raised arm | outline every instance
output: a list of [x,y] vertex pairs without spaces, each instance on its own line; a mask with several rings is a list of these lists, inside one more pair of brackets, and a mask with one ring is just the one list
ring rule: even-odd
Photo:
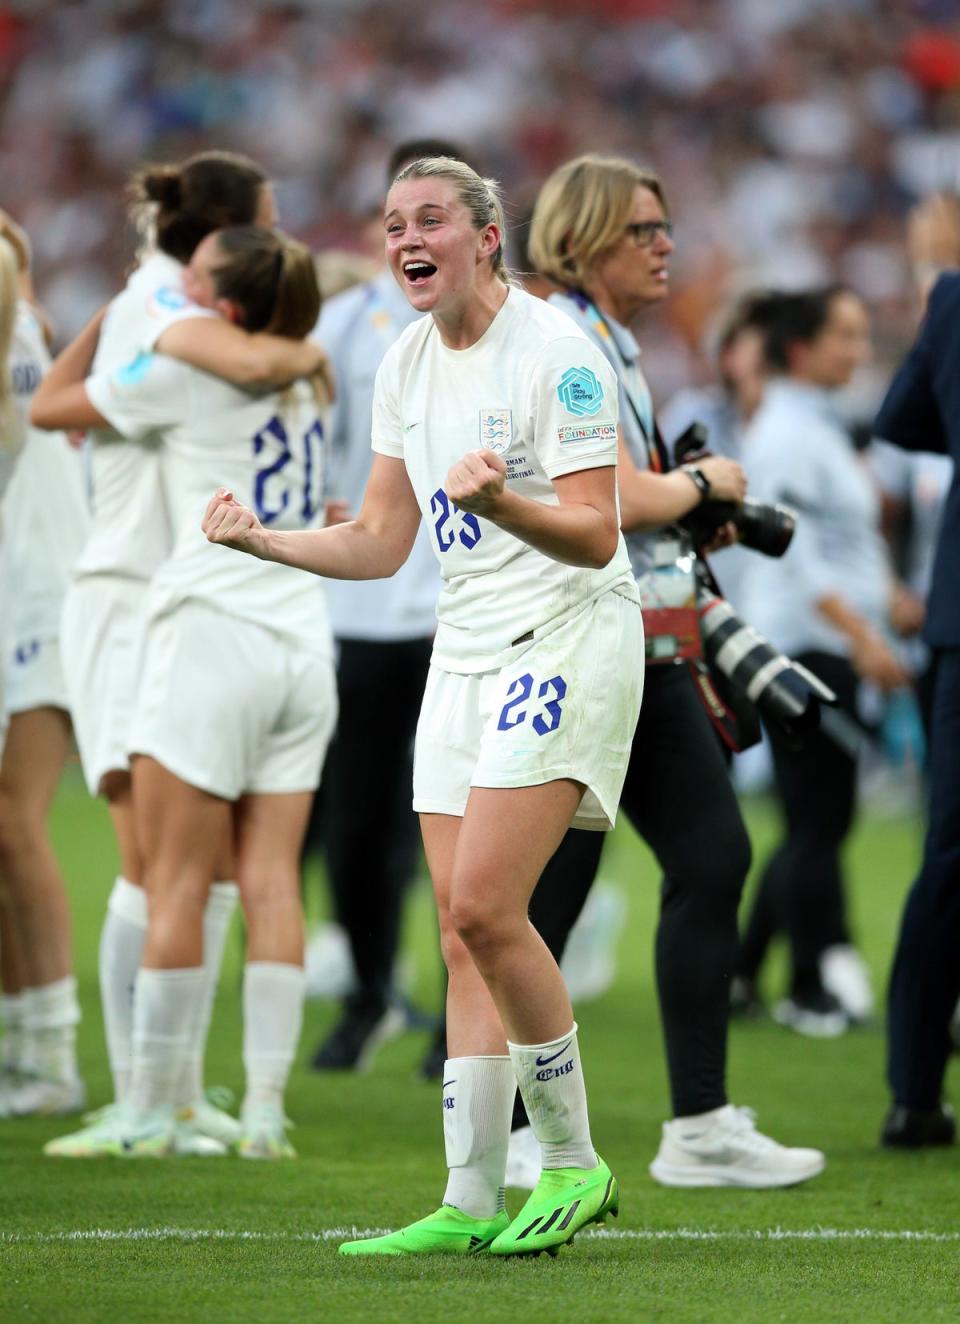
[[469,451],[448,473],[444,490],[462,510],[482,516],[553,559],[566,564],[602,569],[615,555],[619,537],[616,500],[616,468],[612,465],[585,469],[555,478],[552,483],[559,499],[558,507],[515,494],[506,485],[506,463],[490,450]]
[[[618,447],[617,479],[620,499],[621,525],[624,531],[655,528],[675,522],[695,508],[703,499],[699,487],[682,467],[664,474],[638,469],[620,432]],[[710,481],[712,496],[725,501],[741,502],[746,492],[746,477],[740,465],[724,457],[708,457],[697,462],[697,466]]]
[[222,488],[211,498],[201,524],[209,541],[329,578],[349,580],[387,578],[395,574],[407,559],[414,543],[421,515],[403,460],[376,453],[361,509],[354,520],[319,530],[272,531],[264,527],[251,510],[236,501],[230,492]]
[[161,352],[242,387],[262,389],[282,387],[300,378],[320,379],[327,399],[332,399],[334,394],[333,376],[328,356],[320,346],[309,340],[295,340],[262,332],[251,334],[223,319],[197,316],[182,319],[168,326],[157,339],[155,347]]
[[75,339],[55,360],[41,382],[32,400],[29,419],[33,426],[45,430],[78,429],[103,425],[106,421],[89,400],[84,383],[91,367],[98,343],[101,324],[107,308],[103,308],[95,315]]

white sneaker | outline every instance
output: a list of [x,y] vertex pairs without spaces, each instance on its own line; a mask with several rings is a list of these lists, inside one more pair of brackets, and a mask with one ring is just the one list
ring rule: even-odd
[[285,1116],[281,1108],[272,1104],[259,1104],[243,1108],[241,1120],[242,1135],[237,1145],[237,1152],[241,1158],[258,1160],[296,1159],[296,1152],[286,1136],[286,1129],[293,1124]]
[[729,1186],[758,1189],[791,1186],[817,1176],[825,1168],[825,1155],[816,1149],[784,1147],[756,1130],[754,1110],[728,1104],[709,1115],[709,1120],[692,1122],[681,1119],[663,1123],[661,1147],[649,1170],[654,1179],[664,1185],[674,1187],[708,1187]]
[[177,1117],[178,1124],[185,1124],[188,1131],[198,1136],[211,1138],[223,1150],[233,1147],[239,1140],[243,1132],[240,1121],[205,1098],[200,1098],[188,1107],[178,1110]]
[[77,1077],[65,1082],[35,1077],[23,1077],[19,1084],[12,1086],[6,1094],[5,1104],[8,1116],[20,1118],[40,1116],[65,1116],[82,1112],[86,1103],[86,1091],[82,1080]]
[[561,966],[571,1001],[578,1005],[600,998],[610,987],[616,975],[617,963],[617,948],[623,929],[628,907],[624,889],[601,879],[594,883],[576,923],[569,934]]
[[851,1020],[857,1022],[867,1022],[873,1014],[875,1003],[868,967],[859,951],[850,944],[838,944],[825,949],[821,954],[819,963],[821,980],[825,989],[835,997]]
[[529,1125],[511,1131],[507,1157],[505,1183],[507,1187],[532,1190],[537,1186],[541,1173],[542,1160],[540,1144]]
[[775,1022],[798,1033],[815,1038],[833,1038],[841,1036],[850,1029],[850,1019],[833,994],[823,993],[816,1000],[806,1001],[795,998],[786,998],[775,1004],[772,1010],[772,1016]]

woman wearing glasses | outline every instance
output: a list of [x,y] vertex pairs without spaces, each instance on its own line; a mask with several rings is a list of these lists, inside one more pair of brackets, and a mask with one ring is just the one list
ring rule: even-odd
[[[820,1151],[784,1147],[757,1132],[750,1111],[729,1104],[725,1086],[729,982],[737,957],[737,907],[750,860],[750,846],[723,754],[685,660],[694,654],[697,639],[691,560],[675,524],[708,495],[739,502],[747,484],[738,463],[714,457],[672,472],[656,427],[650,394],[639,364],[640,350],[628,327],[642,310],[660,304],[668,294],[669,259],[674,246],[662,187],[656,175],[620,158],[583,156],[560,167],[543,185],[532,217],[529,250],[539,272],[562,287],[549,301],[569,315],[603,352],[618,376],[620,391],[618,482],[622,525],[641,596],[646,637],[646,689],[621,802],[633,826],[651,847],[664,871],[656,954],[656,972],[675,1120],[666,1123],[651,1175],[667,1186],[787,1186],[818,1175],[825,1163]],[[549,870],[533,899],[531,919],[555,952],[563,947],[570,926],[551,921],[551,912],[564,907],[551,892]],[[584,897],[593,877],[580,879]]]

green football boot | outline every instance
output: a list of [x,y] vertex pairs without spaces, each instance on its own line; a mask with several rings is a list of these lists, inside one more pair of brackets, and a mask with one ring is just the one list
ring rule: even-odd
[[561,1245],[571,1242],[578,1231],[588,1224],[604,1222],[608,1214],[618,1215],[619,1209],[619,1187],[609,1168],[599,1157],[596,1169],[569,1168],[544,1170],[537,1185],[520,1212],[490,1246],[490,1253],[497,1255],[537,1255],[544,1251],[555,1256]]
[[474,1254],[486,1251],[495,1238],[506,1231],[509,1225],[509,1216],[504,1210],[491,1219],[477,1219],[451,1206],[443,1205],[434,1213],[408,1226],[390,1234],[347,1242],[339,1245],[339,1253],[352,1256],[375,1255],[442,1254]]

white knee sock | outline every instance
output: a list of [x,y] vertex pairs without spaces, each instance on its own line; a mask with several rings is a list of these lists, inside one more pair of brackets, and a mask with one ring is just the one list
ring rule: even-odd
[[12,1072],[18,1072],[24,1069],[23,1041],[24,992],[14,994],[0,994],[0,1020],[4,1033],[0,1045],[0,1069]]
[[30,1059],[31,1071],[43,1079],[66,1084],[77,1078],[76,1053],[76,1027],[81,1018],[75,977],[68,976],[50,984],[25,990],[24,995],[23,1028],[26,1052]]
[[491,1219],[504,1208],[504,1179],[516,1081],[510,1058],[506,1056],[449,1058],[445,1063],[443,1081],[443,1120],[448,1182],[443,1202],[477,1218]]
[[244,1022],[243,1060],[246,1073],[246,1091],[244,1107],[270,1104],[282,1108],[284,1091],[297,1049],[301,1030],[305,982],[304,972],[301,966],[272,962],[250,962],[245,967],[243,992]]
[[207,978],[204,1000],[198,1006],[196,1019],[189,1028],[189,1047],[178,1089],[178,1104],[185,1106],[195,1102],[204,1095],[204,1055],[220,974],[226,939],[238,897],[238,889],[236,883],[223,881],[212,884],[204,915],[204,967]]
[[541,1143],[543,1169],[567,1167],[591,1169],[597,1166],[597,1156],[591,1142],[584,1081],[580,1062],[576,1022],[568,1034],[550,1043],[531,1045],[508,1044],[511,1059],[533,1132]]
[[134,986],[141,963],[148,923],[147,898],[143,889],[119,875],[112,889],[101,934],[99,954],[99,976],[108,1055],[114,1082],[115,1097],[118,1102],[124,1098],[129,1088],[131,1070]]
[[142,1112],[168,1106],[172,1109],[176,1101],[176,1091],[188,1047],[189,1026],[197,1015],[197,1008],[205,993],[205,971],[203,966],[189,969],[141,969],[137,977],[134,1001],[132,1070],[129,1095],[135,1107]]

